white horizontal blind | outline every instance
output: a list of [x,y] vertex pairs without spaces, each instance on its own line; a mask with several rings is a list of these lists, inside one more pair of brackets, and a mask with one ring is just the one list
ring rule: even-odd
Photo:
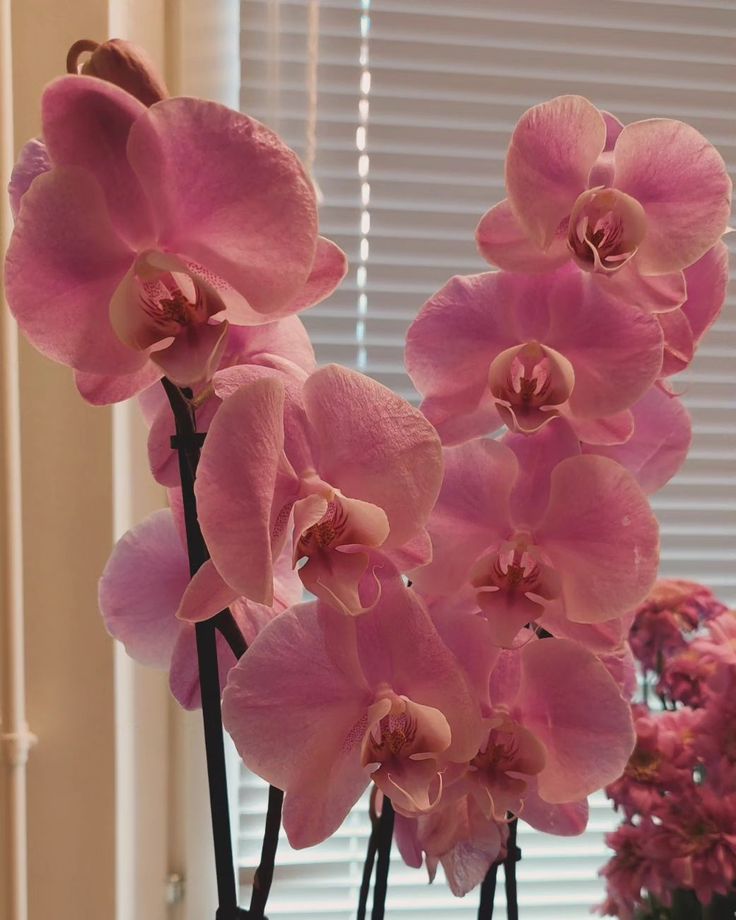
[[[717,145],[732,169],[736,163],[735,96],[736,0],[437,0],[321,0],[316,178],[323,194],[321,229],[348,252],[352,269],[342,288],[326,303],[303,315],[321,359],[358,367],[410,398],[416,398],[402,368],[405,330],[426,298],[453,274],[487,269],[475,250],[472,233],[483,210],[503,198],[503,162],[510,131],[528,106],[562,93],[581,93],[626,122],[655,115],[681,118],[693,124]],[[662,575],[703,581],[736,605],[736,321],[733,293],[724,314],[702,347],[691,369],[676,381],[693,416],[695,438],[684,470],[654,500],[662,526]],[[307,0],[241,0],[242,109],[276,127],[288,143],[303,154],[306,134]],[[523,920],[573,920],[585,917],[603,892],[595,873],[606,858],[602,832],[616,823],[602,795],[593,797],[590,830],[582,837],[567,840],[521,831],[520,900]],[[295,853],[281,847],[269,915],[284,918],[353,918],[368,827],[364,802],[333,839],[312,850]],[[424,874],[392,864],[388,918],[467,918],[475,916],[477,895],[456,902],[442,882],[427,888]],[[240,789],[240,854],[243,882],[247,884],[257,858],[265,796],[258,780],[243,774]]]

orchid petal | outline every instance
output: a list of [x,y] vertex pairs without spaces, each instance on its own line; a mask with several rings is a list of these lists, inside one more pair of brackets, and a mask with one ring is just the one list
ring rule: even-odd
[[692,440],[692,432],[689,414],[679,398],[660,386],[654,386],[633,407],[635,429],[631,438],[623,444],[610,446],[583,445],[583,451],[611,458],[631,472],[646,493],[651,494],[663,487],[676,473],[684,462]]
[[647,232],[636,255],[637,267],[643,274],[662,274],[680,270],[693,263],[715,244],[726,229],[730,211],[731,184],[722,156],[694,127],[669,119],[650,119],[627,125],[618,138],[614,149],[616,187],[637,199],[646,212]]
[[128,348],[115,335],[108,319],[108,305],[117,286],[133,260],[133,254],[117,235],[110,221],[100,186],[87,171],[74,167],[58,167],[38,176],[24,196],[23,203],[8,249],[5,268],[5,285],[9,304],[22,330],[36,348],[50,358],[83,371],[99,375],[132,374],[149,361],[145,354]]
[[562,419],[558,419],[554,425],[547,426],[530,438],[522,434],[508,433],[500,441],[514,452],[519,465],[519,471],[510,496],[512,518],[516,527],[522,529],[530,529],[543,516],[549,500],[550,478],[553,470],[563,459],[580,454],[580,443],[574,430]]
[[16,219],[20,211],[21,201],[34,179],[51,168],[51,164],[46,147],[42,140],[37,137],[29,141],[22,147],[17,160],[13,168],[8,188],[11,210],[14,219]]
[[337,245],[330,240],[323,237],[318,237],[314,260],[310,272],[302,289],[284,312],[289,314],[295,313],[320,303],[332,294],[342,281],[347,273],[348,267],[347,256]]
[[301,294],[313,265],[316,247],[316,206],[313,188],[293,152],[264,126],[242,114],[212,102],[189,98],[165,99],[145,111],[129,134],[128,156],[152,204],[162,248],[182,253],[214,272],[239,292],[267,323],[269,314],[278,313]]
[[[585,797],[620,776],[634,747],[635,738],[630,707],[615,682],[593,654],[570,640],[562,639],[547,639],[528,642],[521,650],[522,676],[516,705],[520,714],[520,720],[545,746],[547,755],[545,767],[537,776],[540,797],[551,804],[565,803]],[[591,721],[590,712],[596,712],[596,718]]]
[[211,560],[207,560],[192,577],[181,598],[176,615],[179,619],[193,623],[201,622],[209,619],[228,607],[237,598],[237,594],[223,579],[215,567]]
[[[514,316],[521,301],[527,299],[524,279],[510,274],[488,272],[476,275],[454,277],[426,303],[408,330],[406,344],[406,368],[415,386],[425,398],[454,396],[462,394],[467,398],[469,409],[477,404],[487,386],[488,369],[494,357],[502,351],[519,344]],[[457,404],[452,407],[458,412],[462,405]],[[451,322],[452,335],[448,335]]]
[[569,401],[571,411],[576,417],[597,418],[614,414],[627,408],[641,396],[657,377],[662,364],[662,334],[657,320],[634,308],[605,296],[602,285],[592,282],[589,275],[577,272],[560,275],[550,292],[550,328],[544,343],[562,352],[574,368],[575,386]]
[[444,715],[451,729],[451,743],[443,753],[447,759],[460,762],[470,759],[478,749],[481,731],[480,715],[459,661],[441,640],[423,603],[414,591],[405,587],[400,577],[387,577],[382,583],[381,597],[369,615],[355,620],[362,669],[371,686],[387,684],[393,691],[417,704],[431,707]]
[[687,284],[687,298],[683,304],[682,310],[688,320],[692,330],[694,345],[698,344],[717,318],[724,303],[728,281],[729,255],[726,245],[721,240],[696,262],[686,269],[684,273]]
[[140,183],[126,155],[126,144],[133,124],[147,111],[145,106],[132,96],[112,83],[92,77],[72,75],[60,77],[48,85],[42,97],[43,135],[51,162],[56,166],[81,167],[97,180],[106,200],[112,222],[120,236],[137,249],[153,242],[153,227],[150,207]]
[[75,383],[80,394],[88,402],[93,405],[107,405],[124,401],[137,395],[150,386],[158,382],[162,375],[161,369],[152,362],[148,361],[139,370],[127,375],[108,375],[92,374],[79,371],[75,371]]
[[[266,627],[230,674],[223,700],[223,721],[247,767],[285,792],[284,825],[292,847],[312,846],[335,831],[367,785],[369,776],[360,763],[360,747],[367,724],[366,714],[373,697],[357,665],[354,622],[338,613],[309,603],[287,610]],[[277,684],[273,682],[273,674],[280,674]]]
[[587,799],[553,805],[541,799],[536,789],[536,777],[529,777],[528,786],[524,799],[524,805],[519,817],[536,830],[546,833],[563,836],[576,836],[584,833],[588,823],[589,815],[589,808]]
[[[180,632],[173,652],[169,676],[169,685],[172,695],[185,710],[195,710],[201,708],[201,696],[195,626],[180,622]],[[236,658],[223,636],[217,631],[216,643],[220,689],[224,688],[228,673],[236,662]]]
[[663,335],[663,361],[659,376],[663,378],[681,372],[690,364],[694,355],[695,345],[691,326],[683,310],[680,308],[663,314],[658,314],[656,318],[661,327]]
[[[180,486],[179,460],[177,451],[172,448],[171,439],[175,432],[175,422],[169,402],[164,398],[150,424],[147,446],[149,467],[155,480],[166,487],[173,488]],[[196,411],[197,430],[201,432],[207,431],[216,412],[220,405],[220,401],[214,397],[203,403]]]
[[164,668],[169,666],[179,631],[175,613],[189,579],[187,557],[169,510],[165,509],[153,513],[118,542],[105,567],[99,586],[99,604],[107,629],[113,637],[123,642],[129,655],[145,665]]
[[275,322],[256,326],[230,326],[224,359],[224,365],[255,364],[272,367],[284,371],[293,367],[308,374],[314,371],[316,367],[314,349],[302,321],[296,316],[289,316]]
[[444,446],[454,446],[483,435],[492,433],[502,427],[503,423],[495,402],[487,388],[479,392],[474,387],[472,392],[459,393],[448,396],[429,397],[421,402],[420,409],[436,430]]
[[228,327],[227,322],[185,326],[170,345],[159,350],[152,351],[150,355],[152,361],[162,368],[168,379],[179,386],[192,386],[210,380],[217,368],[225,343]]
[[510,205],[519,221],[536,244],[545,251],[550,246],[560,223],[570,214],[578,195],[586,189],[590,171],[604,147],[606,139],[606,125],[599,111],[586,98],[569,95],[559,97],[531,108],[522,115],[512,135],[506,162],[506,183]]
[[595,622],[621,615],[636,606],[647,594],[656,579],[659,543],[657,523],[644,494],[632,475],[613,461],[603,457],[579,456],[564,460],[552,471],[549,504],[543,521],[535,531],[535,541],[548,557],[561,578],[567,616],[575,622]]
[[593,445],[616,445],[625,443],[632,435],[634,431],[634,418],[631,410],[627,409],[609,416],[598,418],[576,418],[566,414],[567,421],[574,429],[581,441]]
[[518,464],[511,450],[499,442],[488,440],[476,440],[460,446],[445,449],[445,478],[428,527],[433,545],[433,559],[430,564],[411,573],[412,578],[421,590],[429,594],[446,594],[461,586],[479,553],[506,536],[511,525],[509,506],[511,492],[518,472]]
[[491,264],[503,270],[514,272],[539,272],[550,271],[568,261],[570,257],[565,234],[556,233],[547,251],[541,249],[529,236],[521,225],[513,211],[509,200],[505,199],[490,209],[481,219],[476,230],[476,242],[481,255]]
[[665,313],[682,305],[688,295],[685,277],[681,270],[657,275],[643,275],[639,270],[639,261],[634,257],[615,272],[604,274],[598,273],[594,275],[594,279],[606,296],[640,309],[646,313]]
[[200,459],[195,487],[200,524],[214,563],[221,575],[239,594],[259,603],[271,605],[273,594],[272,516],[283,507],[284,501],[274,512],[274,496],[283,455],[283,418],[284,388],[280,381],[267,377],[241,388],[223,403],[212,422]]
[[414,536],[425,525],[438,493],[442,475],[442,451],[436,432],[418,410],[377,382],[356,372],[332,364],[314,373],[304,385],[304,401],[311,425],[313,450],[319,475],[347,496],[372,503],[385,511],[391,530],[385,545],[388,549],[401,546]]

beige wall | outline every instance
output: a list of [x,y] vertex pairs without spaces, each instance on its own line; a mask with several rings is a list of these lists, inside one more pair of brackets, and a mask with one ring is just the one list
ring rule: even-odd
[[[46,361],[21,341],[19,381],[21,394],[22,508],[24,570],[27,720],[39,740],[28,763],[28,859],[30,920],[94,918],[156,920],[164,915],[163,894],[167,860],[167,795],[168,707],[163,676],[146,674],[119,659],[101,623],[96,604],[96,583],[111,547],[114,532],[159,504],[162,497],[139,472],[145,465],[141,425],[123,409],[113,426],[113,411],[88,407],[77,394],[69,370]],[[39,97],[45,82],[63,71],[67,47],[79,37],[105,38],[111,33],[144,39],[152,54],[163,60],[163,3],[95,0],[12,0],[13,125],[16,150],[39,130]],[[126,478],[132,469],[136,481],[127,492],[119,475],[115,502],[115,466]],[[9,909],[2,896],[8,889],[0,874],[0,919]],[[0,853],[0,864],[5,867],[7,854]]]
[[[68,370],[43,359],[22,342],[20,351],[27,698],[28,720],[39,741],[28,762],[29,915],[32,920],[46,916],[76,916],[113,917],[115,899],[113,649],[99,621],[95,600],[97,578],[109,549],[112,527],[111,412],[85,406],[76,393]],[[39,131],[38,100],[43,85],[64,69],[65,50],[78,36],[107,34],[107,8],[97,0],[52,5],[44,0],[21,0],[13,3],[14,128],[16,148]]]

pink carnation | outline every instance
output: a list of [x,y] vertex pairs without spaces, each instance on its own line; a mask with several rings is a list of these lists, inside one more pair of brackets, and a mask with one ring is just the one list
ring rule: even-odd
[[736,880],[736,794],[720,795],[704,785],[693,788],[683,795],[666,799],[660,816],[661,820],[649,841],[651,852],[670,872],[670,889],[679,887],[692,888],[702,904],[708,904],[715,894],[727,895]]
[[665,659],[675,654],[687,646],[684,634],[693,632],[702,623],[722,613],[726,609],[714,596],[709,589],[699,584],[682,580],[659,580],[647,598],[637,610],[629,639],[634,654],[647,670],[660,671]]
[[650,817],[657,814],[665,795],[679,795],[683,790],[692,786],[696,757],[694,750],[694,743],[697,720],[692,710],[683,709],[676,712],[650,713],[642,706],[635,706],[634,710],[637,741],[633,752],[620,778],[606,788],[607,795],[624,813],[629,820],[638,814]]
[[657,825],[648,817],[635,824],[627,822],[605,837],[607,845],[614,850],[614,855],[599,873],[605,878],[608,892],[608,901],[604,910],[616,909],[621,920],[631,920],[647,892],[653,894],[668,904],[673,886],[668,864],[653,853],[652,842],[657,831]]

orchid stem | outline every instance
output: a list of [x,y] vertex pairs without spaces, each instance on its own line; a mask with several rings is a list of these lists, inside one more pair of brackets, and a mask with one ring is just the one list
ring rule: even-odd
[[374,866],[377,847],[377,827],[373,825],[369,838],[360,889],[356,920],[365,920],[366,916],[368,899],[372,874]]
[[373,906],[370,920],[383,920],[385,912],[385,904],[387,889],[394,824],[394,811],[390,800],[384,795],[381,809],[381,813],[378,824],[377,845],[377,858],[376,877],[373,896]]
[[498,868],[503,865],[504,870],[507,920],[519,920],[516,874],[516,864],[521,858],[521,852],[517,845],[517,839],[518,819],[508,813],[508,836],[506,848],[507,852],[506,858],[501,862],[494,862],[489,868],[481,887],[478,920],[492,920],[493,917]]
[[375,810],[377,798],[377,787],[373,786],[370,797],[369,814],[371,827],[364,864],[356,916],[356,920],[366,920],[367,907],[371,881],[374,867],[377,847],[379,820]]
[[[233,920],[244,915],[237,906],[237,891],[232,848],[227,780],[220,698],[220,689],[215,618],[196,624],[195,629],[207,766],[208,783],[214,847],[218,900],[216,920]],[[162,382],[175,417],[176,435],[171,444],[178,452],[190,572],[192,576],[209,557],[197,518],[194,482],[203,435],[197,433],[194,413],[184,392],[164,378]],[[219,613],[221,631],[233,649],[232,629],[221,624],[229,617],[233,627],[238,629],[228,610]]]
[[519,916],[517,895],[516,866],[517,861],[521,858],[521,854],[516,844],[518,819],[514,818],[509,824],[509,832],[507,844],[507,855],[504,863],[505,889],[507,909],[507,920],[518,920]]
[[489,868],[487,873],[482,883],[480,893],[480,900],[478,914],[478,920],[492,920],[494,911],[495,896],[497,876],[498,869],[500,864],[495,861]]
[[260,862],[255,874],[249,912],[249,916],[256,920],[263,920],[267,901],[272,883],[281,818],[283,799],[283,792],[273,786],[269,786],[268,806],[265,829]]

